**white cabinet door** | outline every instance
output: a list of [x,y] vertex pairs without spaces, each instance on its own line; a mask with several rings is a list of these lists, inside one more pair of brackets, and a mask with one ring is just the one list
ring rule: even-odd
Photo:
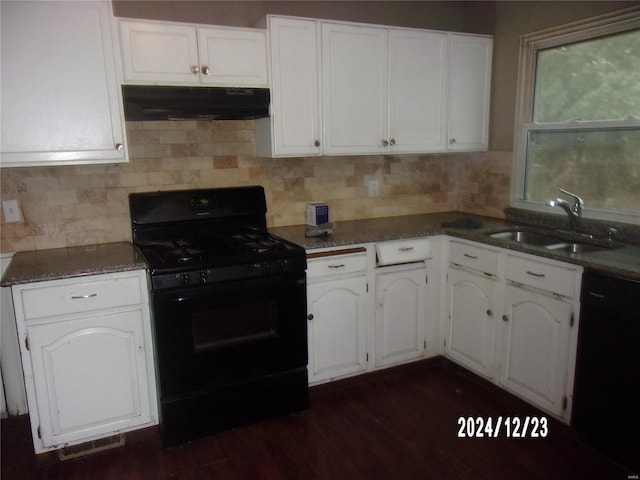
[[459,151],[487,150],[488,144],[489,116],[493,40],[488,37],[450,34],[449,38],[450,50],[449,73],[449,92],[448,133],[450,150]]
[[122,103],[115,63],[111,32],[111,2],[102,1],[78,2],[1,2],[1,81],[2,167],[117,162],[127,161]]
[[250,29],[212,28],[198,27],[197,31],[200,65],[201,81],[206,84],[228,86],[268,87],[267,75],[266,48],[266,32],[262,30]]
[[157,402],[146,271],[140,270],[15,285],[12,291],[35,453],[42,453],[67,445],[73,445],[119,433],[157,424]]
[[388,113],[387,87],[388,57],[388,30],[383,28],[327,23],[322,23],[322,58],[324,142],[324,153],[329,154],[361,154],[382,153],[387,151]]
[[40,421],[40,435],[45,446],[58,446],[92,436],[104,434],[151,422],[150,400],[147,388],[148,382],[142,311],[138,309],[129,311],[85,317],[26,327],[35,389],[36,404]]
[[501,360],[501,370],[499,376],[499,383],[509,390],[560,417],[566,407],[566,392],[573,304],[556,298],[512,286],[507,286],[505,298],[505,312],[500,322]]
[[389,151],[393,153],[402,153],[438,151],[446,150],[446,94],[447,34],[404,29],[390,29],[389,37]]
[[167,24],[131,20],[119,19],[120,37],[124,79],[126,83],[145,82],[162,84],[171,83],[198,83],[200,66],[198,53],[196,27],[189,25]]
[[447,324],[445,352],[453,360],[488,378],[493,378],[493,358],[495,331],[495,301],[496,281],[482,276],[450,267],[447,274]]
[[445,353],[450,358],[567,423],[571,416],[571,401],[578,332],[576,323],[580,307],[577,297],[580,288],[582,268],[575,266],[509,250],[490,248],[461,240],[450,241],[449,261],[452,266],[448,270],[445,323],[447,327]]
[[256,148],[259,156],[351,155],[441,152],[451,150],[486,150],[488,146],[488,123],[492,41],[489,37],[380,26],[284,17],[267,17],[270,37],[272,98],[271,119],[256,120]]
[[425,348],[426,300],[426,267],[408,269],[386,273],[376,273],[376,329],[375,333],[376,341],[376,366],[386,366],[415,359],[423,355]]
[[142,21],[119,19],[120,37],[124,82],[132,84],[183,85],[209,85],[243,87],[268,87],[266,60],[266,31],[257,29],[218,27],[204,27],[188,24]]
[[271,117],[256,120],[256,147],[258,156],[303,156],[318,155],[322,153],[322,136],[320,119],[319,62],[319,22],[311,20],[269,17],[271,85]]
[[366,370],[366,325],[367,309],[366,300],[367,296],[366,279],[363,275],[355,277],[308,284],[308,311],[309,319],[308,326],[309,348],[309,382],[314,383]]

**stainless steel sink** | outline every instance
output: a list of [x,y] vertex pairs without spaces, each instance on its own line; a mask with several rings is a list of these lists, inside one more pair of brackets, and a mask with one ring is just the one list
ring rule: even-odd
[[495,232],[487,234],[492,238],[506,240],[516,242],[523,245],[542,247],[555,252],[569,254],[577,254],[603,251],[618,248],[616,244],[608,245],[602,245],[564,240],[560,238],[549,235],[516,228],[514,229]]
[[546,245],[545,248],[554,251],[562,252],[572,254],[584,253],[602,251],[611,249],[611,247],[600,246],[591,244],[563,242],[561,243]]
[[502,239],[517,242],[522,244],[540,246],[544,246],[558,244],[562,241],[557,238],[542,234],[535,233],[524,230],[515,229],[506,231],[496,232],[489,234],[490,237],[498,239]]

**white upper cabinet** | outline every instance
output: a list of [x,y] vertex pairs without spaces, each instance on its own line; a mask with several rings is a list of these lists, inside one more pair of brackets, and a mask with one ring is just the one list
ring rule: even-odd
[[491,79],[492,53],[493,40],[489,37],[470,35],[450,34],[449,45],[450,55],[449,78],[449,103],[448,124],[449,150],[458,151],[476,151],[487,150],[488,146],[489,116]]
[[202,82],[207,84],[218,85],[268,87],[266,34],[265,30],[249,29],[221,28],[208,28],[198,27],[198,43]]
[[137,84],[254,87],[268,87],[266,54],[266,31],[258,29],[223,27],[210,27],[188,24],[122,19],[118,20],[122,58],[124,82],[130,84]]
[[269,16],[268,21],[268,28],[270,39],[271,108],[271,117],[256,120],[256,147],[258,156],[285,156],[318,155],[322,152],[322,135],[321,128],[319,76],[319,22],[312,19],[300,19]]
[[485,36],[289,17],[267,16],[267,25],[270,38],[271,118],[256,120],[256,147],[259,156],[272,157],[323,155],[353,155],[488,150],[489,100],[492,51],[492,38]]
[[324,131],[324,153],[329,154],[359,154],[382,153],[387,151],[388,111],[387,93],[388,31],[384,28],[335,23],[322,23],[322,68]]
[[102,1],[36,2],[2,1],[1,6],[1,63],[2,133],[1,142],[3,167],[123,162],[127,161],[122,103],[113,48],[111,2]]
[[446,79],[447,35],[443,33],[398,29],[392,29],[389,33],[389,121],[388,133],[389,153],[416,153],[432,151],[443,151],[446,147],[446,124],[445,120],[446,106]]
[[325,154],[418,153],[447,150],[446,122],[447,34],[421,30],[324,23],[323,28],[323,96],[324,102]]
[[200,61],[198,54],[196,28],[190,25],[163,24],[124,20],[118,20],[123,66],[123,75],[125,83],[138,82],[149,82],[153,83],[164,82],[188,83],[199,82]]

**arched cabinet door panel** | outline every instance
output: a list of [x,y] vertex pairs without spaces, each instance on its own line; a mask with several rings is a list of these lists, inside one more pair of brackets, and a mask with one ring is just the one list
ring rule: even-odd
[[495,312],[494,299],[496,287],[496,281],[492,279],[450,267],[447,278],[447,324],[445,348],[446,354],[451,358],[478,373],[489,378],[493,378],[493,357],[495,330]]
[[88,434],[95,435],[148,422],[150,414],[149,397],[146,392],[146,355],[143,334],[141,309],[32,326],[27,329],[39,415],[41,419],[40,433],[46,445],[61,445]]
[[569,358],[569,342],[573,304],[552,297],[508,285],[506,290],[504,314],[501,319],[502,365],[499,381],[503,386],[558,416],[562,415],[567,378],[567,369]]
[[312,383],[352,374],[366,369],[366,293],[366,278],[362,276],[308,284],[308,291],[309,380]]
[[112,436],[158,423],[156,381],[146,270],[133,270],[13,285],[11,288],[34,447],[36,454]]
[[386,273],[377,273],[376,278],[376,366],[390,365],[421,357],[425,350],[426,300],[426,269],[423,265],[416,268]]

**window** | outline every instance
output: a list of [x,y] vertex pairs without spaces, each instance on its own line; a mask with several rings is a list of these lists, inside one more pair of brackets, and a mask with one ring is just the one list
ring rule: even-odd
[[640,223],[640,9],[635,8],[589,21],[526,36],[523,40],[520,59],[514,178],[514,204],[520,207],[539,210],[546,209],[549,200],[559,197],[561,188],[575,193],[585,200],[585,216]]

